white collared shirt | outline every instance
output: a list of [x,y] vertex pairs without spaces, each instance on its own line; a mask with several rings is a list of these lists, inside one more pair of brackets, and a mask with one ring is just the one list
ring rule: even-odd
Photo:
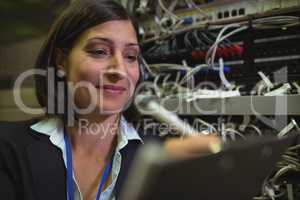
[[[110,185],[101,193],[100,200],[114,200],[115,196],[113,193],[114,189],[121,166],[122,157],[120,151],[123,148],[127,145],[129,140],[140,140],[142,143],[142,140],[135,129],[131,124],[127,122],[123,116],[121,116],[120,125],[120,134],[118,134],[118,141],[113,160],[112,173],[112,180]],[[51,143],[61,149],[64,162],[66,168],[66,149],[64,141],[64,125],[62,121],[59,117],[51,117],[53,118],[48,118],[41,121],[31,126],[30,128],[40,133],[50,136]],[[82,192],[81,194],[78,184],[75,177],[73,172],[74,187],[75,191],[75,200],[83,200]]]

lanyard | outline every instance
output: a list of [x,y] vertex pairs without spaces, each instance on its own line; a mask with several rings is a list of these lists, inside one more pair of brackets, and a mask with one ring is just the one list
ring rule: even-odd
[[[73,162],[72,154],[72,150],[70,141],[68,135],[65,130],[64,134],[64,138],[66,149],[67,168],[67,188],[68,200],[75,200],[74,197],[75,189],[74,191],[73,176],[73,165],[72,160]],[[108,178],[111,171],[112,170],[113,158],[112,158],[109,163],[106,167],[100,183],[96,197],[96,200],[99,200],[100,198],[101,192],[105,183]]]

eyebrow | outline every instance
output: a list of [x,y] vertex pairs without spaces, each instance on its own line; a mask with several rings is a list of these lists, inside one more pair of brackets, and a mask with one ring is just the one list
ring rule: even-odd
[[[114,41],[108,38],[100,37],[94,37],[89,39],[88,40],[88,41],[95,40],[99,40],[109,44],[112,45],[114,44]],[[136,46],[140,48],[140,45],[137,43],[128,43],[124,46],[128,47],[132,46]]]

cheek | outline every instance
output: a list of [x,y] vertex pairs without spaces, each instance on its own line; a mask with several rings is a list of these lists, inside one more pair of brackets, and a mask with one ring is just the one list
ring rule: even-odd
[[85,108],[93,102],[95,101],[95,97],[98,97],[91,94],[97,94],[97,91],[94,86],[98,81],[99,77],[100,69],[95,67],[91,62],[85,61],[87,62],[76,62],[70,63],[69,67],[68,81],[70,81],[73,94],[74,101],[77,107],[80,108]]
[[100,74],[99,70],[92,69],[88,69],[88,68],[86,69],[81,71],[79,75],[79,78],[80,80],[89,82],[94,85],[96,85],[97,84],[99,80]]
[[97,68],[95,66],[95,62],[94,64],[90,58],[86,55],[86,53],[79,48],[75,48],[69,56],[67,61],[67,65],[69,77],[69,80],[75,83],[82,81],[85,81],[94,82]]
[[136,68],[129,70],[128,75],[129,73],[130,85],[130,91],[132,92],[130,92],[132,96],[133,91],[134,92],[135,91],[137,83],[140,77],[140,71],[139,67],[136,67]]
[[71,71],[70,76],[70,80],[76,83],[80,82],[81,81],[86,81],[91,83],[94,85],[97,83],[101,72],[101,69],[96,67],[91,63],[85,63],[84,65],[74,66],[72,67],[74,67]]

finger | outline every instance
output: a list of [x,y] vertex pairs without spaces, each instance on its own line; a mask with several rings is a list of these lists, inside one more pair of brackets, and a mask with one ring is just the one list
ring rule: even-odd
[[196,135],[198,136],[189,136],[182,139],[177,138],[169,139],[165,144],[165,148],[170,155],[177,158],[181,158],[192,157],[210,153],[212,153],[215,151],[212,147],[217,144],[218,146],[221,142],[220,138],[217,137],[213,135],[206,136],[200,135]]

